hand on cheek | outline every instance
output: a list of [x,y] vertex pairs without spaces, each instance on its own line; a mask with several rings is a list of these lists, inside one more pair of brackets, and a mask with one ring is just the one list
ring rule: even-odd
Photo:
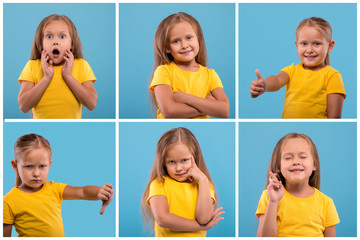
[[71,73],[73,66],[74,56],[72,52],[68,49],[67,49],[63,57],[65,62],[62,68],[62,74],[64,78],[67,77],[68,77],[72,74]]

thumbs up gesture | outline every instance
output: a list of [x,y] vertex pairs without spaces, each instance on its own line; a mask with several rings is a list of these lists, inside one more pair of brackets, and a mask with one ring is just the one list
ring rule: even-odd
[[259,96],[265,92],[266,85],[266,81],[265,80],[261,75],[258,69],[257,70],[256,68],[255,73],[257,77],[257,80],[253,80],[250,86],[250,91],[252,99],[253,98],[255,98]]

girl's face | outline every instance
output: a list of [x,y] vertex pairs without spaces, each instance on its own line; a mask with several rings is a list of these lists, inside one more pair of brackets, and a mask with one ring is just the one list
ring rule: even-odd
[[301,184],[308,183],[310,177],[312,173],[316,169],[314,165],[314,161],[312,156],[310,147],[308,143],[305,139],[301,138],[289,138],[284,144],[282,148],[281,159],[281,168],[280,170],[286,181],[286,184]]
[[322,69],[325,65],[325,59],[327,54],[330,53],[333,48],[335,43],[333,40],[329,42],[321,32],[317,28],[310,26],[305,25],[299,29],[297,35],[297,39],[295,42],[300,60],[302,61],[304,69],[307,69],[315,71]]
[[64,55],[66,50],[70,50],[72,47],[72,41],[69,29],[67,24],[63,21],[53,21],[46,26],[43,31],[43,36],[42,45],[43,49],[53,62],[54,65],[64,65]]
[[197,35],[193,28],[191,24],[185,21],[183,21],[174,25],[171,29],[169,33],[169,48],[165,51],[172,54],[175,63],[190,65],[196,63],[195,57],[199,54],[199,43]]
[[48,176],[49,169],[52,161],[50,157],[50,152],[46,149],[42,148],[38,148],[33,150],[28,153],[18,161],[12,160],[11,162],[14,169],[19,175],[23,183],[19,187],[19,189],[28,192],[35,192],[40,190],[45,182]]
[[189,150],[189,149],[185,144],[181,143],[175,143],[170,146],[167,152],[167,154],[165,158],[165,166],[170,177],[180,182],[185,182],[188,178],[188,174],[187,176],[188,171],[192,166],[191,159],[192,155]]

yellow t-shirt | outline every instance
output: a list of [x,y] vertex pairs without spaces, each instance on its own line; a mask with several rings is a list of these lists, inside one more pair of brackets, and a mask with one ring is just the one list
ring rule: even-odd
[[[155,70],[151,84],[149,90],[154,91],[154,86],[163,84],[170,85],[173,91],[174,92],[181,91],[195,96],[200,97],[205,99],[215,88],[223,87],[220,79],[216,72],[212,69],[210,69],[199,64],[199,70],[196,72],[185,71],[181,69],[173,62],[169,64],[165,65],[161,65]],[[158,107],[157,118],[165,118]],[[207,115],[203,115],[194,118],[204,118],[208,119],[211,117]]]
[[[34,120],[35,119],[80,119],[82,114],[82,106],[66,83],[62,76],[61,69],[62,71],[62,66],[54,66],[54,73],[53,77],[38,103],[32,110]],[[33,82],[36,86],[44,75],[42,70],[41,59],[28,61],[19,78],[19,82],[26,81]],[[95,82],[96,80],[94,73],[88,63],[83,59],[74,59],[72,71],[72,75],[80,84],[86,81],[91,81]]]
[[282,118],[327,118],[327,95],[329,94],[336,93],[343,94],[345,99],[346,95],[341,74],[335,69],[328,65],[320,70],[316,71],[306,70],[303,67],[303,63],[296,65],[293,64],[281,70],[287,73],[290,79],[287,85]]
[[61,204],[63,200],[63,192],[66,184],[60,183],[56,183],[52,182],[45,182],[41,190],[33,193],[27,193],[22,191],[15,187],[6,194],[3,199],[3,223],[14,225],[19,237],[64,237],[64,230],[61,212]]
[[[148,195],[147,204],[150,205],[149,199],[154,196],[158,195],[162,195],[166,197],[168,202],[169,208],[169,212],[178,216],[189,219],[195,219],[196,204],[198,197],[198,184],[195,182],[191,183],[183,182],[179,182],[169,177],[164,177],[164,182],[162,182],[157,179],[153,180],[150,186],[149,197]],[[160,227],[155,221],[154,231],[155,229],[155,237],[206,237],[206,231],[180,232]],[[210,192],[213,199],[213,204],[217,203],[216,202],[214,193],[214,189],[210,186]]]
[[[326,227],[329,227],[338,224],[340,221],[334,204],[332,199],[319,191],[318,189],[314,188],[315,191],[313,195],[307,198],[299,198],[292,195],[285,190],[285,194],[279,203],[277,211],[277,223],[278,237],[323,237],[323,233]],[[258,208],[256,212],[257,218],[261,214],[265,214],[269,198],[267,190],[264,190],[259,201]]]

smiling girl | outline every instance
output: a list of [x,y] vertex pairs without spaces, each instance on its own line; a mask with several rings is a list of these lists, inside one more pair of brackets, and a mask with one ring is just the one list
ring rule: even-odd
[[341,74],[336,70],[330,66],[329,54],[334,47],[335,43],[332,39],[332,29],[330,24],[322,18],[312,17],[302,21],[297,28],[296,33],[296,39],[295,43],[301,63],[297,65],[293,64],[281,70],[277,76],[272,76],[265,78],[261,77],[260,71],[256,69],[257,80],[252,81],[250,88],[251,97],[255,98],[266,92],[271,92],[280,90],[286,84],[286,93],[282,118],[341,118],[343,102],[346,96]]
[[336,237],[336,226],[340,221],[333,200],[329,197],[319,191],[320,187],[320,163],[318,153],[315,145],[309,137],[303,134],[294,133],[290,133],[281,138],[276,145],[272,155],[268,170],[266,187],[261,196],[256,214],[259,219],[259,224],[257,236],[262,237],[332,237]]
[[82,47],[78,33],[74,24],[69,18],[63,15],[53,14],[43,19],[40,23],[36,31],[31,51],[31,55],[30,59],[24,68],[19,78],[21,85],[18,98],[20,110],[25,113],[32,109],[33,118],[38,118],[45,119],[54,118],[58,119],[65,118],[80,119],[82,114],[82,104],[90,110],[92,110],[96,107],[97,99],[97,94],[93,83],[97,81],[88,63],[82,57]]
[[155,68],[149,89],[152,93],[153,104],[158,106],[157,118],[210,118],[210,116],[220,118],[226,118],[229,116],[230,108],[229,102],[220,79],[215,71],[206,67],[207,55],[204,37],[200,25],[196,19],[187,13],[180,12],[171,15],[164,19],[159,25],[156,32],[154,42]]

